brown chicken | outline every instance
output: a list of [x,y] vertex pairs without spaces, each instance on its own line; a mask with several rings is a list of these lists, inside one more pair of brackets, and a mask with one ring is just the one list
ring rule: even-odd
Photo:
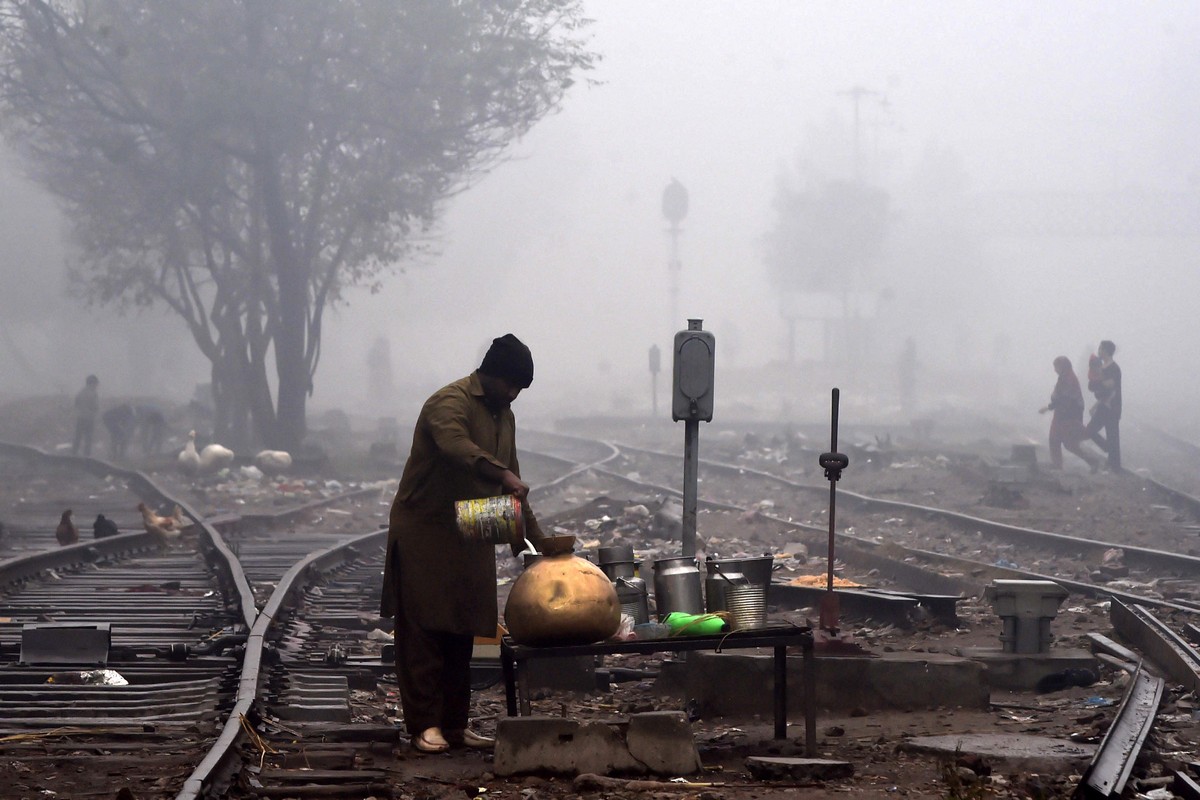
[[182,509],[176,505],[171,516],[162,516],[155,513],[143,502],[138,504],[138,509],[142,515],[145,530],[162,538],[175,538],[181,535],[183,529],[190,524],[183,515]]
[[79,541],[79,532],[78,528],[72,519],[72,510],[63,510],[60,522],[55,531],[56,539],[61,546],[73,545]]

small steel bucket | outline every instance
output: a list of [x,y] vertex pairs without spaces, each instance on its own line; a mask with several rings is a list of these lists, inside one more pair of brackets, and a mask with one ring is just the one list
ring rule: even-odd
[[512,494],[493,497],[455,501],[455,515],[459,532],[466,541],[496,545],[523,541],[526,534],[521,501]]
[[714,613],[728,610],[726,603],[726,590],[735,586],[749,584],[748,579],[727,564],[723,570],[717,567],[710,561],[705,563],[709,574],[704,582],[706,608],[709,613]]

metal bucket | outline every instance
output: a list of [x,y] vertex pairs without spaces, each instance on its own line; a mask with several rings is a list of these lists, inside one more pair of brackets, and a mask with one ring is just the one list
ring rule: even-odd
[[747,583],[736,585],[730,585],[725,588],[724,594],[725,610],[729,613],[731,627],[736,630],[759,628],[765,626],[767,613],[766,596],[766,587]]
[[634,551],[632,545],[624,544],[605,546],[597,548],[597,563],[602,566],[609,563],[620,562],[632,562],[634,559]]
[[704,583],[706,608],[709,613],[728,610],[725,600],[727,589],[736,586],[749,584],[748,580],[744,575],[729,568],[727,563],[722,569],[713,561],[707,561],[705,565],[708,573]]
[[649,622],[647,590],[645,581],[639,578],[623,578],[615,579],[614,583],[622,614],[627,614],[633,619],[635,624],[643,624]]
[[611,580],[615,581],[620,578],[633,578],[637,575],[638,562],[634,561],[621,561],[605,562],[601,561],[598,566]]
[[694,557],[685,556],[675,558],[659,559],[654,562],[654,583],[656,612],[660,621],[673,612],[682,612],[692,614],[703,614],[704,610],[700,570]]
[[523,541],[526,535],[521,501],[512,494],[493,497],[455,501],[455,516],[459,532],[466,541],[496,545]]
[[768,586],[771,582],[775,561],[773,555],[763,555],[765,556],[717,561],[721,564],[728,564],[731,570],[743,574],[753,586]]

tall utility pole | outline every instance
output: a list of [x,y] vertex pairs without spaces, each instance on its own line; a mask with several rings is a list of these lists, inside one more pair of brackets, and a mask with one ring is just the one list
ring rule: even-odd
[[670,224],[668,231],[671,238],[671,245],[669,262],[670,290],[670,325],[676,325],[681,265],[678,249],[678,240],[681,232],[680,223],[686,217],[688,209],[688,192],[684,186],[673,177],[664,190],[662,198],[662,212]]
[[853,103],[854,115],[854,142],[853,157],[854,179],[857,182],[861,180],[860,105],[862,98],[881,95],[880,93],[866,88],[859,85],[856,85],[838,94],[850,96]]

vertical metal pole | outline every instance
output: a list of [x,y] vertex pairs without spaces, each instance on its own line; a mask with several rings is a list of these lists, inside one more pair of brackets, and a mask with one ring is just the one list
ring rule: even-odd
[[830,482],[830,499],[828,545],[827,590],[821,601],[820,608],[821,627],[834,633],[838,627],[839,607],[838,595],[834,592],[834,572],[835,554],[836,482],[840,477],[841,471],[848,466],[849,460],[845,455],[837,452],[839,390],[835,387],[832,391],[832,418],[831,451],[820,456],[818,460]]
[[[830,479],[830,496],[828,546],[827,591],[832,592],[834,588],[835,533],[836,479]],[[839,397],[840,393],[838,388],[832,388],[832,416],[831,453],[837,453],[838,418],[839,408]]]
[[680,277],[681,265],[678,253],[678,241],[680,230],[677,224],[672,224],[670,229],[671,239],[671,251],[669,268],[670,288],[670,318],[672,325],[678,318],[677,310],[680,287]]
[[787,739],[787,683],[786,646],[776,646],[774,650],[774,738],[779,739]]
[[694,556],[696,551],[698,480],[698,442],[699,420],[689,418],[685,423],[684,473],[682,527],[682,552],[684,556]]
[[656,419],[658,415],[657,392],[657,372],[652,372],[652,414]]
[[816,671],[814,647],[814,641],[811,634],[803,644],[803,674],[804,696],[805,732],[805,755],[810,758],[817,758],[816,705]]

